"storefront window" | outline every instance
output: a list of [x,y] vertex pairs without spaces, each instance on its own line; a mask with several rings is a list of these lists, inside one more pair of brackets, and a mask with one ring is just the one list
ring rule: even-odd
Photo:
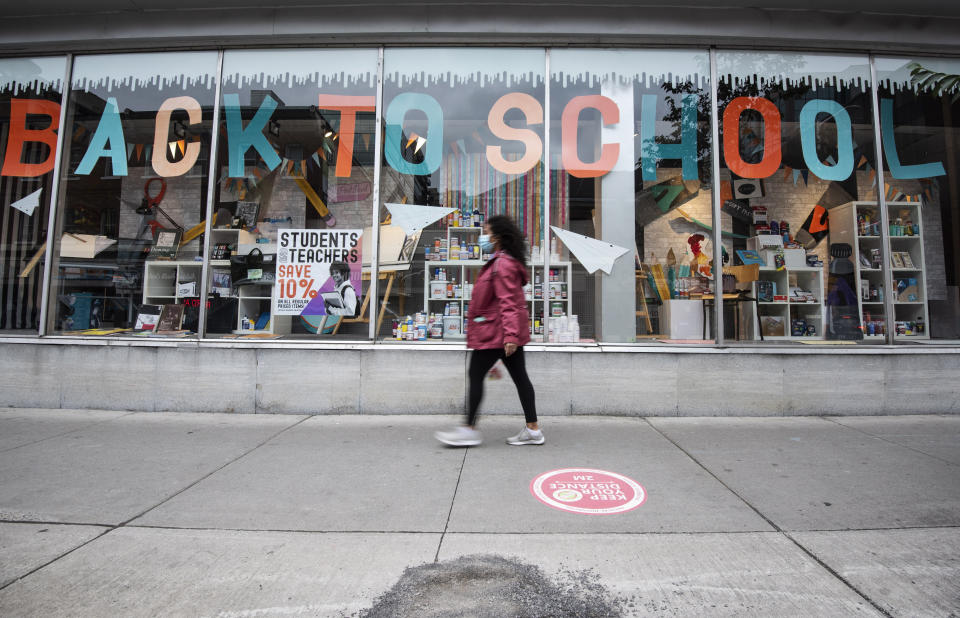
[[65,58],[24,58],[0,60],[0,138],[4,155],[0,177],[0,285],[0,333],[37,334],[39,327],[45,252],[49,218],[49,208],[65,66]]
[[211,337],[269,338],[324,340],[368,338],[370,252],[363,250],[365,237],[369,237],[372,216],[377,59],[377,50],[269,51],[225,51],[223,71],[221,134],[225,139],[219,149],[215,205],[217,216],[211,239],[211,282],[207,334]]
[[890,283],[894,311],[890,327],[895,329],[895,341],[906,343],[960,338],[960,297],[958,293],[958,275],[960,271],[960,210],[957,205],[960,198],[960,94],[960,61],[929,58],[876,58],[880,113],[880,122],[885,164],[885,187],[888,214]]
[[722,217],[725,250],[730,257],[737,288],[742,291],[735,316],[725,334],[731,341],[812,342],[827,340],[882,343],[886,326],[881,245],[869,62],[866,56],[722,52],[718,54]]
[[542,271],[544,190],[543,151],[544,54],[543,50],[495,49],[388,49],[384,57],[384,161],[382,166],[379,256],[380,292],[386,300],[378,314],[378,336],[386,340],[463,342],[469,325],[464,322],[473,285],[486,257],[478,245],[483,222],[494,214],[510,216],[524,234],[527,242],[530,284],[527,292],[532,340],[543,340],[545,330],[543,314],[550,309],[547,280],[556,279],[557,301],[569,305],[570,297],[559,298],[562,278]]
[[50,332],[92,335],[113,334],[187,336],[197,332],[208,165],[217,62],[216,52],[158,54],[125,54],[77,57],[74,63],[65,132],[61,186],[57,208]]
[[552,310],[552,341],[633,342],[639,340],[702,341],[713,338],[709,328],[713,265],[710,173],[709,56],[704,52],[566,50],[551,51],[551,244],[551,269],[567,270],[572,305],[558,313]]

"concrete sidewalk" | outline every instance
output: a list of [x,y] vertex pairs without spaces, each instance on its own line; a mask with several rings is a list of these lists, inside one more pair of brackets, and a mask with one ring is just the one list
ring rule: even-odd
[[[542,420],[548,443],[541,447],[509,447],[502,440],[522,426],[519,417],[487,416],[480,421],[488,442],[475,449],[448,449],[433,441],[432,431],[455,423],[453,417],[222,415],[0,409],[0,616],[349,616],[369,607],[412,566],[474,554],[496,554],[539,566],[550,577],[588,570],[621,604],[625,616],[956,616],[960,608],[960,416],[748,418],[665,418],[549,417]],[[577,467],[609,470],[637,480],[647,492],[646,502],[631,512],[600,516],[564,512],[543,504],[530,493],[531,480],[546,471]]]

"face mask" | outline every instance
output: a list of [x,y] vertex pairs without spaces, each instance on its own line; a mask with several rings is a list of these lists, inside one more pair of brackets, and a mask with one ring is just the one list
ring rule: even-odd
[[484,253],[491,253],[494,249],[494,243],[490,240],[490,235],[486,234],[481,234],[479,238],[479,242],[481,249]]

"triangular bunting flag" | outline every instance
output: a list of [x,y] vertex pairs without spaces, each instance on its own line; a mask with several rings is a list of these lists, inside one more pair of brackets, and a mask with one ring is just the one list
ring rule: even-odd
[[411,136],[406,143],[405,148],[409,148],[413,143],[417,141],[419,137],[418,135],[414,133],[415,134],[411,134]]
[[176,155],[177,143],[174,141],[168,143],[168,149],[170,150],[170,154],[171,156],[175,156]]
[[425,143],[426,143],[426,139],[421,137],[418,137],[416,143],[416,147],[414,151],[416,153],[420,151]]
[[143,144],[136,144],[135,146],[136,156],[136,160],[140,160],[143,152],[144,146]]
[[464,139],[458,139],[457,141],[458,145],[463,153],[467,155],[467,149],[466,144]]
[[185,154],[185,140],[182,139],[177,141],[177,145],[181,154]]
[[784,174],[783,179],[785,183],[789,178],[792,172],[794,171],[792,167],[788,166],[784,166]]
[[836,166],[836,159],[832,156],[834,155],[828,155],[826,159],[827,163],[832,166]]
[[801,175],[803,179],[805,185],[809,184],[808,183],[810,173],[809,170],[801,170]]
[[471,136],[482,146],[484,146],[484,143],[478,131],[474,131]]
[[370,133],[362,133],[361,136],[362,140],[364,144],[365,148],[369,149],[370,145],[371,137]]
[[797,185],[799,179],[801,175],[801,170],[794,169],[792,172],[793,176],[792,180],[794,185]]
[[135,144],[127,144],[126,147],[127,153],[127,157],[129,160],[132,156]]
[[866,157],[862,155],[858,163],[857,168],[863,168],[867,163],[867,159]]
[[316,152],[312,154],[311,158],[314,162],[318,168],[322,168],[322,163],[321,165],[320,159],[317,153]]
[[449,143],[449,145],[451,150],[454,155],[458,155],[459,154],[459,150],[457,145],[455,141],[453,141]]

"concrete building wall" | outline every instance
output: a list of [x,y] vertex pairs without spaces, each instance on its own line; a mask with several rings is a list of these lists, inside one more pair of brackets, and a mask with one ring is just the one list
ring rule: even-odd
[[[195,412],[333,414],[460,414],[465,410],[467,350],[441,346],[417,347],[361,344],[330,347],[222,345],[218,343],[90,341],[8,339],[0,342],[0,402],[1,406]],[[960,401],[955,384],[960,371],[960,350],[953,348],[861,348],[812,353],[781,348],[692,349],[607,347],[571,349],[530,346],[526,362],[537,392],[538,412],[544,416],[579,414],[643,416],[748,416],[960,413]],[[522,414],[511,380],[487,380],[483,414]]]

